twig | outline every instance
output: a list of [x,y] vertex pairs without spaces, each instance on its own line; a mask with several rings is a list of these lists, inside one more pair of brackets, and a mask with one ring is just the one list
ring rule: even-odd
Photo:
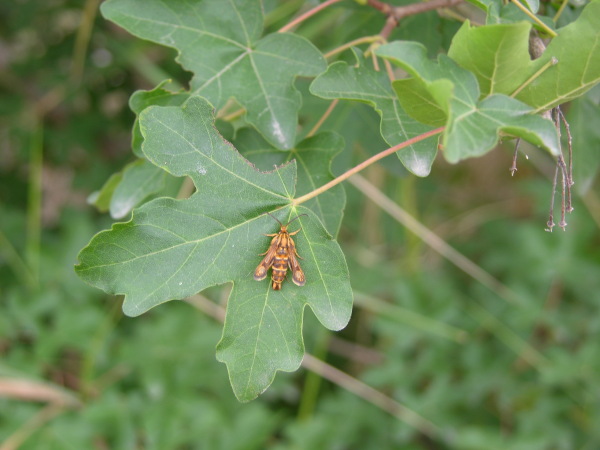
[[565,8],[569,2],[569,0],[562,0],[562,2],[560,6],[552,20],[556,24],[559,18],[562,14]]
[[396,19],[393,15],[389,15],[383,28],[379,34],[383,39],[388,40],[389,36],[393,30],[398,24],[398,19]]
[[463,0],[432,0],[425,2],[419,2],[407,5],[395,7],[386,3],[376,0],[368,0],[367,3],[372,7],[379,10],[384,14],[395,18],[397,22],[408,16],[419,14],[427,11],[451,7],[463,3]]
[[319,129],[325,121],[329,116],[339,101],[339,99],[334,99],[330,104],[325,112],[314,126],[309,132],[306,137],[310,137],[314,135]]
[[437,426],[414,411],[401,404],[392,398],[371,387],[359,380],[314,357],[309,354],[305,354],[302,364],[305,368],[314,372],[369,402],[411,426],[430,438],[434,438],[438,439],[442,438],[441,431]]
[[0,450],[16,450],[36,431],[60,413],[64,411],[64,404],[51,404],[46,406],[18,429],[2,443],[0,445]]
[[547,222],[547,227],[549,227],[545,230],[551,233],[555,224],[553,220],[553,215],[555,198],[555,194],[556,188],[559,169],[559,167],[557,163],[555,170],[553,181],[551,198],[549,214],[549,218]]
[[522,138],[518,138],[515,145],[515,149],[513,157],[512,164],[510,168],[511,176],[514,176],[514,174],[517,170],[517,163],[518,149]]
[[568,140],[568,148],[569,166],[568,170],[569,178],[569,182],[570,186],[574,185],[573,174],[573,165],[572,142],[572,135],[570,131],[570,126],[563,113],[561,108],[557,107],[559,115],[562,121],[565,126],[566,131]]
[[327,0],[316,7],[302,14],[292,21],[277,31],[280,32],[286,32],[310,17],[323,9],[328,7],[335,3],[342,1],[340,0]]
[[87,0],[85,4],[81,22],[77,32],[70,73],[70,78],[77,86],[81,81],[85,65],[85,57],[92,32],[94,22],[98,9],[99,0]]
[[304,195],[293,200],[292,204],[296,206],[313,198],[330,189],[360,171],[379,160],[409,146],[441,133],[444,129],[444,127],[440,127],[410,139],[390,148],[371,157],[322,186]]
[[371,44],[377,42],[386,43],[385,39],[383,39],[380,35],[373,36],[367,36],[356,39],[337,47],[323,55],[327,59],[343,51],[355,46],[365,43],[369,43]]
[[520,9],[548,34],[554,38],[558,34],[551,29],[534,14],[527,8],[522,4],[521,4],[519,0],[512,0],[513,3]]
[[369,199],[377,204],[387,213],[399,222],[434,250],[453,264],[473,278],[507,301],[513,303],[520,303],[516,293],[472,261],[452,247],[436,234],[418,221],[360,175],[356,175],[348,181],[366,195]]

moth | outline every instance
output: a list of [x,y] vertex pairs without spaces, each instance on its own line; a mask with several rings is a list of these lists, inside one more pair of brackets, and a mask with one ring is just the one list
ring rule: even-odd
[[280,229],[278,233],[264,235],[273,238],[267,251],[260,256],[266,255],[254,271],[254,280],[260,281],[266,278],[267,272],[272,266],[272,286],[273,290],[281,290],[281,286],[286,276],[288,268],[292,271],[292,280],[297,285],[302,287],[305,283],[305,274],[301,268],[297,258],[302,259],[297,252],[292,236],[296,235],[301,229],[301,228],[293,232],[288,232],[287,228],[293,221],[306,214],[299,215],[284,225],[276,218],[267,212],[272,217],[280,224]]

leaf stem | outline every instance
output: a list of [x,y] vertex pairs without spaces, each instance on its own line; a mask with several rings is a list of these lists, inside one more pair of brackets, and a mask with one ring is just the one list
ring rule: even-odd
[[342,1],[340,0],[327,0],[316,7],[302,14],[295,19],[294,19],[286,25],[277,31],[281,33],[283,32],[287,32],[291,29],[305,20],[309,18],[323,9],[328,7],[335,3]]
[[319,129],[325,121],[329,116],[339,101],[339,99],[334,99],[330,104],[325,112],[315,125],[308,133],[306,137],[310,137],[314,135]]
[[394,18],[398,22],[405,17],[422,13],[428,11],[446,8],[463,3],[464,0],[431,0],[424,2],[418,2],[401,6],[395,6],[376,0],[366,0],[370,7],[371,6],[385,14]]
[[543,73],[551,67],[552,67],[558,63],[558,58],[553,57],[536,72],[520,86],[509,96],[514,98],[526,87],[530,84]]
[[33,278],[37,283],[39,279],[40,244],[41,240],[41,212],[42,190],[43,146],[43,127],[42,123],[36,123],[36,128],[33,134],[29,159],[29,183],[26,228],[26,237],[25,258]]
[[336,48],[324,54],[324,57],[327,59],[352,47],[365,43],[373,43],[375,42],[386,43],[386,40],[382,36],[378,35],[372,36],[366,36],[359,38],[353,40]]
[[562,14],[569,1],[570,0],[563,0],[560,6],[552,20],[556,24],[559,18]]
[[85,65],[86,58],[85,58],[92,32],[94,23],[98,9],[99,0],[87,0],[85,4],[80,25],[77,32],[73,54],[72,63],[70,70],[70,79],[77,85],[79,85],[81,81]]
[[461,270],[508,302],[514,304],[521,304],[520,299],[517,294],[495,277],[451,246],[444,240],[408,213],[378,189],[361,176],[357,175],[349,182],[380,207],[384,211],[418,237],[427,245]]
[[322,361],[307,353],[306,353],[302,362],[302,366],[309,370],[338,385],[369,402],[416,429],[425,435],[433,439],[444,440],[442,430],[430,421],[407,407],[359,380]]
[[526,14],[532,20],[537,24],[548,34],[553,38],[558,36],[556,32],[550,28],[544,23],[533,13],[527,8],[518,0],[512,0],[514,4]]
[[440,133],[445,129],[441,127],[412,138],[379,153],[371,157],[322,186],[304,195],[293,200],[292,205],[296,206],[313,198],[328,190],[377,161],[385,157],[402,149]]

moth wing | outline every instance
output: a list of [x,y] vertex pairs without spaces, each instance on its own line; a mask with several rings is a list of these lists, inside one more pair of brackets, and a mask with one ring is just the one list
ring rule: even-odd
[[302,287],[305,283],[305,275],[296,257],[299,256],[296,251],[295,246],[292,240],[290,239],[289,253],[288,258],[288,265],[292,272],[292,279],[295,284]]
[[[272,242],[264,257],[260,263],[255,270],[254,274],[254,278],[256,281],[260,281],[266,278],[267,272],[273,264],[276,253],[277,245],[273,242]],[[272,240],[275,241],[276,237]]]

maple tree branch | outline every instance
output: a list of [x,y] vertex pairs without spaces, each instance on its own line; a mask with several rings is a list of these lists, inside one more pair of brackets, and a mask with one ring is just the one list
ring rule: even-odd
[[412,138],[381,152],[371,157],[320,187],[302,196],[292,200],[292,205],[296,206],[304,202],[321,194],[377,161],[385,157],[402,149],[440,133],[445,129],[441,127]]
[[463,2],[465,0],[432,0],[425,2],[420,2],[402,6],[395,6],[376,0],[367,0],[368,5],[380,11],[384,14],[392,17],[398,22],[405,17],[418,14],[432,10],[445,8],[457,5]]
[[286,32],[295,26],[299,24],[313,15],[333,4],[342,1],[340,0],[328,0],[314,8],[302,14],[277,31],[280,32]]

